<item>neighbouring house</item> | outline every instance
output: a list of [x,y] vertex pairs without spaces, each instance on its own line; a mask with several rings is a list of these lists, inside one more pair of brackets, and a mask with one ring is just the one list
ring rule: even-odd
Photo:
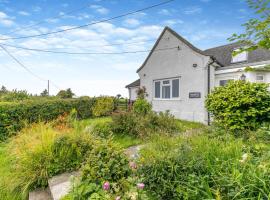
[[235,43],[204,50],[198,49],[170,28],[165,27],[145,61],[137,71],[139,79],[126,86],[129,91],[129,97],[131,101],[137,99],[136,91],[141,87],[146,87],[146,98],[152,105],[154,110],[158,112],[168,110],[179,119],[201,122],[206,124],[210,122],[210,117],[204,106],[205,99],[214,87],[224,85],[230,80],[244,79],[253,82],[263,82],[270,83],[270,71],[266,69],[270,63],[270,51],[262,49],[258,49],[251,52],[243,52],[233,57],[233,51],[238,51],[244,44]]

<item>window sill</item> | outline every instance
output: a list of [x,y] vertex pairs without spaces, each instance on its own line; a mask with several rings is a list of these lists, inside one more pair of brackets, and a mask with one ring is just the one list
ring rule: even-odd
[[153,101],[182,101],[182,99],[180,98],[164,99],[158,98],[153,98]]

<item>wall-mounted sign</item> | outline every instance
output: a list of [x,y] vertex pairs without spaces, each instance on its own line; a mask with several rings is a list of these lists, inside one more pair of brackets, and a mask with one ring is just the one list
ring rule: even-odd
[[189,98],[201,98],[201,93],[199,92],[190,92],[189,94]]

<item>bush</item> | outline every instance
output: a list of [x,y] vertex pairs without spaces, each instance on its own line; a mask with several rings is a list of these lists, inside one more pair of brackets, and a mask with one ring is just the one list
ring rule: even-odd
[[0,101],[12,102],[13,101],[20,101],[25,100],[30,98],[30,95],[26,92],[28,91],[22,90],[15,90],[11,91],[8,91],[3,94],[0,99]]
[[63,172],[72,171],[79,169],[87,156],[89,151],[93,148],[95,139],[89,134],[81,133],[81,130],[74,130],[71,132],[59,132],[54,129],[48,124],[39,123],[32,126],[31,128],[23,129],[18,136],[15,137],[8,146],[10,157],[13,157],[12,164],[12,175],[9,180],[10,184],[6,184],[7,190],[13,193],[18,193],[25,197],[28,195],[28,191],[40,187],[46,187],[48,183],[48,179],[53,176]]
[[3,140],[12,135],[23,128],[26,124],[33,123],[41,121],[47,121],[45,122],[51,121],[55,119],[59,116],[65,113],[69,113],[72,109],[76,109],[78,118],[82,119],[93,116],[91,110],[93,105],[94,99],[80,99],[58,100],[60,99],[53,100],[49,100],[29,101],[6,103],[0,103],[0,140]]
[[106,195],[102,189],[102,185],[106,182],[109,182],[110,186],[110,194],[119,194],[126,190],[127,179],[131,174],[131,170],[129,167],[129,162],[126,156],[124,155],[122,150],[117,147],[110,139],[106,141],[101,141],[97,142],[90,154],[85,164],[82,169],[82,182],[78,187],[82,187],[87,188],[87,192],[82,193],[84,194],[79,194],[80,198],[87,199],[96,195],[105,199],[111,199],[109,198],[105,198]]
[[207,98],[206,102],[206,106],[209,112],[213,115],[215,123],[230,131],[241,131],[246,129],[255,130],[260,127],[263,122],[270,122],[270,94],[268,90],[268,85],[260,83],[253,83],[242,81],[230,81],[227,85],[223,87],[219,87],[215,88],[212,92]]
[[101,97],[97,98],[93,107],[93,115],[97,117],[104,116],[106,116],[110,114],[114,111],[115,107],[115,102],[113,97]]
[[133,105],[133,111],[137,114],[145,115],[147,114],[151,111],[152,107],[150,103],[149,103],[144,99],[137,99]]
[[201,135],[194,137],[162,138],[155,140],[150,145],[145,148],[141,154],[141,163],[142,167],[139,171],[148,191],[154,195],[154,199],[248,199],[268,199],[270,192],[269,188],[270,184],[270,164],[269,145],[260,144],[265,148],[258,148],[257,144],[248,145],[239,139],[232,137],[228,137],[226,141],[216,139]]
[[161,134],[172,135],[180,131],[180,128],[178,124],[176,119],[170,114],[168,112],[162,113],[163,112],[158,113],[152,112],[152,111],[145,115],[140,115],[133,112],[126,112],[114,114],[112,117],[113,120],[112,127],[114,133],[118,133],[126,135],[129,135],[137,137],[142,138],[148,137],[155,134]]

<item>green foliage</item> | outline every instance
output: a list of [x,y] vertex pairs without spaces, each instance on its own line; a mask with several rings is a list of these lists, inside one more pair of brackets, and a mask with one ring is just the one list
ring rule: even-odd
[[59,97],[64,99],[69,98],[71,98],[75,95],[69,87],[68,89],[64,90],[60,90],[57,95]]
[[140,88],[136,91],[137,93],[137,97],[140,99],[144,99],[146,95],[146,89],[144,86]]
[[88,180],[91,182],[95,182],[102,183],[106,181],[113,182],[118,182],[119,180],[127,178],[130,175],[131,171],[129,167],[129,163],[127,157],[124,155],[122,150],[117,146],[109,139],[105,141],[98,141],[93,149],[90,154],[83,168],[82,173],[82,180]]
[[251,19],[243,25],[246,29],[244,33],[240,34],[233,34],[231,38],[228,39],[231,41],[238,41],[243,42],[243,41],[247,44],[247,48],[242,49],[245,50],[251,51],[258,48],[270,49],[270,42],[269,38],[270,30],[270,4],[269,6],[270,1],[268,0],[247,0],[247,2],[250,8],[255,10],[255,14],[259,15],[258,16],[258,17]]
[[63,131],[59,132],[54,129],[48,124],[44,124],[40,123],[32,126],[31,128],[23,129],[19,135],[8,144],[8,148],[9,156],[13,158],[12,161],[11,172],[5,183],[5,190],[13,193],[17,193],[25,197],[28,195],[28,191],[40,187],[45,187],[48,183],[48,179],[54,175],[64,172],[77,170],[85,160],[89,152],[93,148],[95,140],[90,134],[83,133],[80,129],[67,132]]
[[151,110],[152,108],[151,104],[146,101],[145,99],[139,99],[141,98],[137,99],[133,105],[133,111],[137,114],[144,115],[148,114]]
[[113,97],[109,97],[103,96],[105,97],[100,97],[96,99],[94,106],[92,112],[93,110],[93,115],[97,117],[104,116],[106,116],[112,113],[115,108],[115,104],[114,99]]
[[258,128],[264,122],[270,122],[270,116],[269,114],[270,110],[270,94],[268,90],[268,85],[260,83],[253,83],[242,81],[230,81],[227,85],[223,87],[219,87],[215,88],[207,98],[206,102],[206,106],[208,110],[213,116],[216,123],[217,124],[230,131],[239,131],[247,129],[254,130]]
[[5,93],[5,89],[1,88],[3,89],[2,94],[0,97],[0,101],[12,102],[13,101],[20,101],[25,100],[30,98],[30,95],[26,92],[28,91],[23,90],[19,90],[7,91]]
[[48,90],[46,88],[45,90],[41,92],[40,96],[45,97],[49,96]]
[[140,138],[145,138],[155,134],[161,134],[172,135],[180,131],[177,121],[169,112],[162,113],[162,112],[158,113],[152,112],[152,111],[145,115],[140,115],[133,112],[127,112],[114,114],[112,117],[113,121],[112,126],[114,134],[115,133],[134,136]]
[[226,141],[215,138],[210,138],[204,135],[194,135],[191,137],[186,137],[168,138],[160,137],[156,139],[143,150],[141,157],[141,167],[139,171],[149,192],[154,195],[154,199],[223,199],[227,200],[232,199],[268,199],[270,195],[269,184],[270,186],[270,164],[269,145],[262,143],[251,143],[253,144],[244,143],[239,139],[228,137]]
[[79,119],[87,118],[92,116],[91,110],[95,99],[84,99],[78,98],[80,99],[58,100],[60,99],[50,100],[45,99],[37,101],[28,101],[8,103],[0,103],[0,140],[3,140],[10,136],[14,134],[21,129],[27,124],[42,121],[51,121],[55,119],[59,116],[65,113],[69,113],[73,109],[77,109],[77,115]]
[[245,71],[248,72],[270,72],[270,65],[265,65],[267,66],[264,66],[256,68],[250,67],[250,66],[245,68]]
[[104,191],[102,193],[102,186],[104,182],[109,182],[111,186],[109,194],[118,194],[122,192],[126,189],[126,179],[131,175],[131,170],[129,167],[129,162],[127,158],[124,154],[122,150],[117,146],[109,139],[105,141],[97,141],[93,149],[90,153],[86,162],[82,169],[82,184],[78,186],[81,188],[84,187],[84,189],[79,189],[85,191],[79,194],[82,199],[87,199],[93,195],[94,193],[98,193],[99,195],[103,195]]

